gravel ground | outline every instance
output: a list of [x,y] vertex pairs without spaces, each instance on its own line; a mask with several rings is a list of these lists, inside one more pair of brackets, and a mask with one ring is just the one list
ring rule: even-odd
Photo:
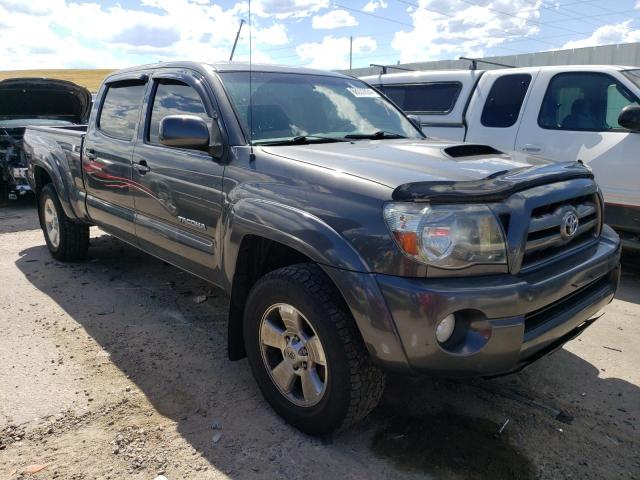
[[246,361],[229,362],[225,354],[228,299],[212,286],[134,249],[94,229],[88,261],[63,265],[48,255],[32,204],[22,201],[0,209],[0,480],[17,478],[66,479],[155,479],[159,474],[174,479],[326,479],[430,478],[553,479],[640,479],[640,348],[640,277],[636,271],[625,272],[619,294],[602,318],[579,338],[519,374],[492,380],[452,381],[391,376],[381,405],[366,420],[346,433],[327,439],[310,438],[292,429],[271,411],[254,384]]

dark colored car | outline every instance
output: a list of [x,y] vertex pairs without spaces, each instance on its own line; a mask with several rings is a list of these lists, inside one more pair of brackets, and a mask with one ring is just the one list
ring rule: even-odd
[[27,169],[22,144],[22,137],[27,126],[65,126],[86,123],[91,103],[91,95],[86,89],[68,81],[42,78],[14,78],[0,81],[0,182],[4,183],[9,199],[14,200],[31,190],[27,180]]
[[456,376],[494,376],[516,371],[575,337],[594,321],[596,313],[612,299],[619,281],[620,242],[615,233],[602,222],[603,199],[590,171],[576,161],[559,164],[520,154],[506,154],[485,146],[428,140],[394,105],[358,79],[321,71],[228,63],[212,65],[186,62],[152,65],[121,71],[108,77],[98,93],[87,129],[28,127],[24,138],[30,181],[38,196],[41,222],[50,252],[59,260],[79,260],[87,254],[90,225],[96,225],[122,240],[219,286],[230,295],[229,358],[246,357],[268,403],[289,422],[308,433],[323,434],[348,426],[367,414],[382,396],[386,370]]

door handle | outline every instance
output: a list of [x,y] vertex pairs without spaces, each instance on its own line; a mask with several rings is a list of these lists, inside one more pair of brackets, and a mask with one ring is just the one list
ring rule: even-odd
[[136,163],[136,162],[133,163],[133,167],[142,175],[146,174],[147,173],[151,170],[150,168],[145,160],[141,160],[141,161]]
[[542,147],[538,145],[530,144],[525,144],[522,149],[524,151],[531,153],[538,153],[542,152]]
[[86,149],[85,152],[84,156],[88,159],[90,160],[94,160],[98,157],[93,149]]

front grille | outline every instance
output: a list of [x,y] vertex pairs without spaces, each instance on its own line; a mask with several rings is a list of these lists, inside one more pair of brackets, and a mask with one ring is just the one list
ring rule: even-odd
[[[602,212],[599,201],[595,193],[538,207],[532,211],[524,254],[521,269],[532,268],[567,252],[592,243],[599,235]],[[565,229],[564,235],[562,230],[565,217],[574,212],[578,219],[577,229],[573,235],[568,236]]]

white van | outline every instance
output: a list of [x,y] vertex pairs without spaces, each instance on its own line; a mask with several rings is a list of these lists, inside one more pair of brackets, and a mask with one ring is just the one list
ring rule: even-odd
[[383,92],[406,112],[419,118],[423,131],[431,137],[485,144],[505,150],[518,150],[558,161],[579,160],[590,166],[604,192],[606,207],[606,221],[620,232],[626,247],[640,248],[640,68],[634,67],[588,65],[512,68],[493,70],[416,71],[368,76],[363,79]]

